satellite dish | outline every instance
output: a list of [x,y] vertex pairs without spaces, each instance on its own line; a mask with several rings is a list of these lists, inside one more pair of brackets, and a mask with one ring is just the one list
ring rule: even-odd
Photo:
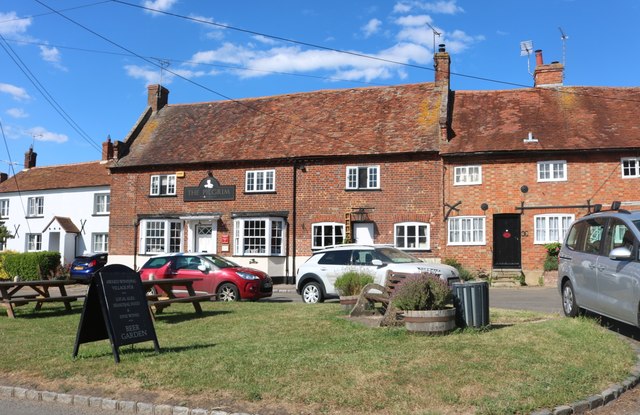
[[529,41],[524,41],[520,42],[520,56],[529,56],[533,50],[533,43],[530,39]]

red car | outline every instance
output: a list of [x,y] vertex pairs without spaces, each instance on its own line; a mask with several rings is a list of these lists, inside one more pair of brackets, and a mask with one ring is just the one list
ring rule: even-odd
[[[221,301],[236,301],[242,299],[255,300],[272,296],[273,284],[271,278],[265,273],[255,269],[242,267],[235,263],[214,254],[198,254],[185,253],[156,256],[149,259],[140,270],[141,280],[171,278],[199,278],[203,280],[194,282],[193,287],[197,294],[216,294],[216,298]],[[179,290],[173,291],[179,294]]]

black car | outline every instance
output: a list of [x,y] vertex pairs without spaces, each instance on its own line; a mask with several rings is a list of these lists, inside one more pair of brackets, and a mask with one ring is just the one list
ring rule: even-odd
[[89,282],[93,274],[107,264],[108,258],[108,253],[96,253],[94,254],[88,254],[76,257],[71,266],[70,273],[71,279],[81,282]]

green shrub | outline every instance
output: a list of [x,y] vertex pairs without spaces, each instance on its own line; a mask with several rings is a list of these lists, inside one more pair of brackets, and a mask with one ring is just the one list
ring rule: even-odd
[[445,264],[453,267],[457,269],[459,273],[461,281],[469,281],[474,279],[472,272],[463,267],[463,265],[455,259],[453,258],[446,258],[444,261]]
[[559,242],[552,242],[554,243],[549,243],[544,245],[544,247],[547,251],[547,256],[557,257],[559,253],[562,244]]
[[392,303],[401,310],[438,310],[446,308],[452,301],[452,291],[445,281],[441,280],[437,275],[426,273],[422,273],[409,276],[403,279],[396,287],[391,299]]
[[353,271],[347,271],[336,279],[334,285],[337,291],[343,296],[347,296],[358,295],[366,284],[373,283],[374,281],[373,277],[369,274],[363,272]]
[[544,263],[544,271],[549,271],[558,270],[558,257],[556,256],[547,256]]
[[6,272],[10,278],[17,276],[26,281],[33,280],[38,280],[52,277],[56,272],[60,265],[60,252],[43,251],[41,252],[15,253],[7,253],[4,257],[3,265]]

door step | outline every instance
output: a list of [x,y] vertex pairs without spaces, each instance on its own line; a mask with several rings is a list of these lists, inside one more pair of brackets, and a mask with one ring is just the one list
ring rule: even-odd
[[498,287],[518,287],[522,285],[521,282],[523,280],[522,271],[521,269],[493,269],[491,273],[491,286]]

